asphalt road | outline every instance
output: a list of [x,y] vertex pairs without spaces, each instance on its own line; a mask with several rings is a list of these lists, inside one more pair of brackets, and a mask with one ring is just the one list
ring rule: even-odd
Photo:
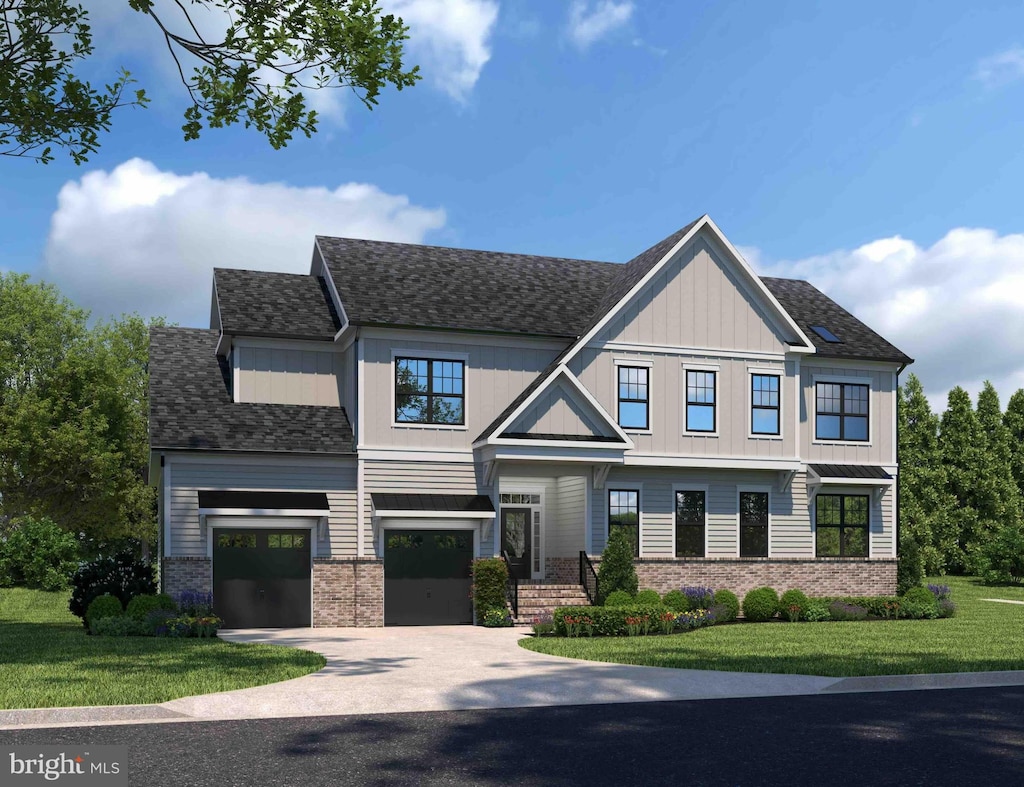
[[266,720],[0,731],[0,745],[83,743],[129,745],[132,784],[188,786],[271,785],[511,784],[716,785],[1024,785],[1024,687],[775,698]]

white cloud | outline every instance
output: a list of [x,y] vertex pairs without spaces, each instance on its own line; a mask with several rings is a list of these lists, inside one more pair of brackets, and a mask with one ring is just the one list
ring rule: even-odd
[[982,59],[977,63],[974,77],[987,87],[994,88],[1024,78],[1024,47],[1017,46]]
[[589,0],[573,0],[569,11],[568,30],[569,36],[573,43],[581,49],[585,49],[595,42],[628,23],[634,11],[634,2],[613,2],[613,0],[599,0],[591,7]]
[[45,250],[41,276],[57,284],[64,294],[99,317],[135,311],[147,316],[159,314],[185,325],[208,325],[211,273],[214,266],[306,273],[309,269],[314,235],[318,234],[421,243],[427,233],[444,227],[445,211],[412,205],[406,196],[385,193],[372,184],[348,183],[333,187],[296,187],[280,183],[254,183],[244,178],[220,179],[201,173],[184,175],[163,171],[144,159],[132,159],[109,171],[94,171],[61,187]]
[[400,16],[410,29],[407,60],[420,65],[425,80],[442,90],[457,101],[464,101],[477,82],[484,66],[491,57],[490,38],[498,18],[499,6],[496,0],[389,0],[384,4],[387,11]]
[[976,394],[985,379],[992,379],[1004,403],[1017,388],[1024,386],[1024,234],[1000,235],[989,229],[955,228],[928,248],[899,236],[875,240],[851,251],[842,250],[798,261],[765,262],[756,250],[744,250],[745,255],[763,274],[807,279],[917,361],[909,370],[919,376],[934,405],[944,407],[947,391],[957,384]]

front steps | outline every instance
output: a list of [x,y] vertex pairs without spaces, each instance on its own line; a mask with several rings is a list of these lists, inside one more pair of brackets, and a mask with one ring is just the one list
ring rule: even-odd
[[589,606],[589,601],[581,585],[575,584],[531,583],[520,583],[518,593],[519,615],[514,620],[516,626],[529,626],[539,617],[549,620],[556,607],[569,606]]

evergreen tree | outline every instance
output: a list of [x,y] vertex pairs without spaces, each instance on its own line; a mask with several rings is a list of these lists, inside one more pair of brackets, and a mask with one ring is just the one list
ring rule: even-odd
[[602,604],[609,594],[618,590],[625,591],[631,596],[635,596],[638,589],[638,580],[633,561],[633,545],[623,528],[612,528],[598,568],[598,584],[599,594],[598,603]]
[[1010,398],[1003,420],[1007,430],[1010,443],[1011,463],[1011,470],[1021,495],[1024,496],[1024,389],[1018,389]]
[[946,490],[946,471],[941,460],[938,435],[939,419],[932,412],[919,379],[912,373],[897,391],[900,472],[899,477],[900,549],[902,555],[909,539],[915,543],[923,569],[929,574],[943,573],[947,566],[948,557],[959,549],[950,514],[955,504],[954,497]]
[[945,556],[947,569],[957,573],[967,573],[972,565],[968,555],[978,552],[979,542],[984,539],[977,507],[977,494],[983,480],[984,441],[980,425],[969,395],[963,388],[957,386],[949,392],[946,411],[942,415],[940,427],[940,454],[948,489],[955,499],[955,507],[948,520],[955,534],[955,542]]

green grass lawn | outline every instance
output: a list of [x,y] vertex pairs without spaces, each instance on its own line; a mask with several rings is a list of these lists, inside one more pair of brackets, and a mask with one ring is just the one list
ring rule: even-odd
[[578,639],[555,638],[527,638],[520,641],[523,648],[543,653],[595,661],[677,668],[818,675],[839,677],[896,674],[935,673],[1024,669],[1024,606],[989,602],[981,598],[1000,598],[1024,601],[1024,587],[986,586],[971,578],[945,577],[928,581],[949,585],[958,608],[956,617],[938,620],[854,622],[730,624],[669,636]]
[[68,594],[4,588],[0,592],[0,709],[96,705],[112,705],[163,702],[180,697],[256,686],[298,677],[320,669],[326,661],[318,654],[286,647],[232,643],[215,639],[118,638],[87,636],[81,622],[67,611]]

